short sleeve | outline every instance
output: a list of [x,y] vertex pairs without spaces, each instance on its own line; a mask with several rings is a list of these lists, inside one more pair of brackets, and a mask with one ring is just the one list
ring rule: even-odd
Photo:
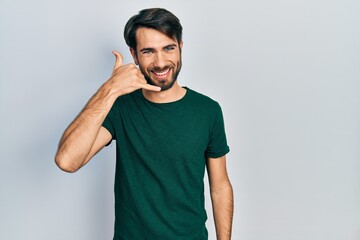
[[[115,104],[114,104],[106,117],[102,124],[102,126],[108,130],[112,136],[112,140],[115,139],[115,131],[114,124],[112,123],[116,122],[114,120]],[[110,144],[112,142],[110,141],[106,146]]]
[[215,114],[212,126],[209,140],[207,148],[205,152],[205,157],[217,158],[221,157],[227,154],[230,150],[228,145],[227,142],[225,130],[224,121],[222,111],[220,105],[217,104],[217,110]]

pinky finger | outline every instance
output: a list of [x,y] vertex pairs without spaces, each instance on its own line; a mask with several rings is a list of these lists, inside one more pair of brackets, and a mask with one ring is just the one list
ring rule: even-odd
[[161,87],[155,86],[148,84],[141,84],[141,88],[144,89],[151,91],[161,91]]

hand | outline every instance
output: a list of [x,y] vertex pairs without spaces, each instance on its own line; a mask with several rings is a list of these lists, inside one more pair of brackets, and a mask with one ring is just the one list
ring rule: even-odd
[[116,51],[112,51],[116,59],[112,74],[109,80],[108,79],[108,84],[110,84],[111,89],[116,92],[117,97],[118,96],[130,93],[140,88],[152,91],[160,91],[162,88],[148,84],[140,70],[136,66],[135,64],[129,64],[123,65],[123,58],[121,54]]

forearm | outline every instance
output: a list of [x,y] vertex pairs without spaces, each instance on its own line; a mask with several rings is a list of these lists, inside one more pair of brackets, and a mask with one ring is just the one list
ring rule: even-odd
[[217,240],[230,240],[231,238],[232,225],[234,204],[233,203],[233,190],[230,182],[224,188],[216,190],[211,190],[211,195],[213,210],[214,219],[216,230]]
[[58,166],[65,171],[73,172],[79,169],[84,163],[98,134],[99,130],[115,99],[111,94],[108,86],[105,83],[89,101],[80,113],[65,131],[60,141],[55,159]]
[[[123,65],[121,54],[116,51],[112,51],[116,58],[115,65],[111,77],[100,88],[97,92],[90,100],[78,116],[65,131],[60,141],[57,153],[55,157],[55,162],[62,170],[70,172],[75,172],[89,160],[95,153],[103,147],[110,136],[104,136],[104,133],[100,131],[102,123],[110,110],[117,97],[134,91],[141,88],[151,91],[161,91],[160,87],[149,85],[146,81],[139,69],[133,64]],[[101,135],[97,140],[98,134]]]

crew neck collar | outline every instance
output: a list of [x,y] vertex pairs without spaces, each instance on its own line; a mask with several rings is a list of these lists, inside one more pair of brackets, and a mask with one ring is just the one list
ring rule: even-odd
[[189,93],[190,89],[187,87],[186,86],[182,86],[186,91],[184,95],[184,96],[179,99],[174,101],[168,102],[159,103],[151,101],[146,98],[145,97],[143,94],[141,89],[138,90],[139,93],[142,98],[146,101],[154,105],[159,105],[157,106],[163,105],[161,106],[170,105],[176,104],[181,102],[185,99],[186,99]]

